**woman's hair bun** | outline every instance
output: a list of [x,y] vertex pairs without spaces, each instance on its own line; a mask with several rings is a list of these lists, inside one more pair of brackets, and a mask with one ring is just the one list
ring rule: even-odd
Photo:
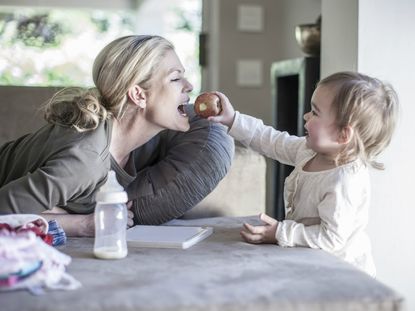
[[65,88],[57,92],[44,106],[44,116],[46,121],[52,124],[56,124],[61,126],[74,127],[77,131],[82,132],[92,130],[97,128],[101,121],[107,118],[108,114],[104,106],[100,103],[101,97],[95,88],[87,89],[76,87],[71,87],[69,88]]

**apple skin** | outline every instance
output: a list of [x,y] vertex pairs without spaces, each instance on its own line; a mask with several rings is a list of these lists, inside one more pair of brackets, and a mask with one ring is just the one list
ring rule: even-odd
[[215,116],[219,114],[221,112],[222,106],[221,108],[220,98],[214,93],[207,92],[199,95],[196,99],[194,105],[194,109],[197,115],[198,115],[204,118],[207,118],[211,116]]

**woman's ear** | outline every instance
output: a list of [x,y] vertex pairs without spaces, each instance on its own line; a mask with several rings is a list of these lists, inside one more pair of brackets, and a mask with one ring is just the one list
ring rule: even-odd
[[146,106],[146,96],[144,91],[140,86],[136,85],[134,85],[129,89],[127,93],[128,99],[138,107],[141,108],[145,108]]
[[342,144],[348,144],[351,140],[353,136],[354,132],[353,128],[349,125],[347,125],[340,131],[339,138],[338,142]]

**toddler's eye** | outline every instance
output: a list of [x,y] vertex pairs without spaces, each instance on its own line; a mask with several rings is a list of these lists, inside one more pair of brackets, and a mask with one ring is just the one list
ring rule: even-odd
[[181,78],[178,78],[170,80],[173,82],[177,82],[181,80]]

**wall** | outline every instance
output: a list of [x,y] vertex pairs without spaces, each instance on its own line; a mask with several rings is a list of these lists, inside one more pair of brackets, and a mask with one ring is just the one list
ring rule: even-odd
[[[279,1],[271,0],[251,1],[229,0],[224,1],[212,0],[205,0],[205,10],[207,6],[213,11],[210,15],[214,20],[209,20],[205,16],[204,26],[207,31],[214,29],[217,33],[211,33],[210,44],[213,49],[220,49],[216,51],[210,51],[215,55],[220,55],[217,60],[215,73],[211,76],[214,81],[205,85],[205,89],[217,89],[224,92],[230,99],[236,108],[244,112],[261,118],[268,123],[272,122],[271,107],[270,74],[269,68],[273,62],[285,59],[304,56],[295,39],[295,25],[315,22],[321,11],[321,0],[283,0]],[[263,84],[259,87],[239,87],[236,82],[236,61],[240,59],[259,59],[263,61]],[[259,33],[240,32],[237,28],[237,12],[239,4],[254,4],[262,6],[264,10],[264,30]]]
[[30,87],[8,86],[0,86],[0,97],[1,101],[0,108],[0,145],[7,141],[15,139],[38,128],[45,123],[42,111],[38,108],[46,101],[59,89],[55,87]]
[[[224,1],[218,0],[204,0],[204,15],[203,30],[209,33],[209,53],[210,59],[209,66],[203,70],[205,81],[204,90],[218,90],[224,92],[229,98],[236,109],[244,113],[263,119],[268,125],[273,123],[270,77],[270,67],[273,62],[304,56],[295,39],[295,26],[299,24],[314,23],[321,12],[321,0],[271,0],[251,1],[229,0]],[[263,71],[262,76],[263,84],[259,87],[239,87],[236,82],[236,62],[240,59],[260,59],[263,63]],[[242,32],[237,29],[237,12],[240,4],[251,4],[260,5],[264,11],[264,30],[258,33]],[[271,188],[273,183],[272,178],[271,162],[268,158],[267,163],[267,213],[273,215],[274,198]]]
[[[379,271],[378,277],[397,289],[404,294],[408,304],[408,310],[415,310],[415,271],[412,266],[415,261],[415,235],[413,231],[413,220],[415,216],[412,181],[415,171],[413,164],[413,155],[415,151],[415,141],[413,137],[413,118],[415,111],[413,95],[415,64],[412,60],[415,49],[415,41],[413,37],[415,30],[415,2],[411,0],[402,0],[392,3],[386,0],[360,0],[359,5],[359,51],[358,64],[360,70],[387,80],[395,87],[400,99],[401,107],[401,117],[399,126],[392,144],[382,158],[386,165],[386,172],[373,172],[373,193],[372,216],[369,229],[374,246],[374,254]],[[376,14],[373,13],[373,7],[376,7]]]
[[328,1],[322,0],[322,31],[321,54],[321,77],[327,76],[330,73],[343,70],[357,70],[358,44],[357,40],[358,26],[358,0],[338,1],[340,0]]
[[[415,273],[412,266],[415,261],[415,235],[412,228],[415,215],[412,181],[415,171],[413,164],[413,155],[415,151],[415,141],[412,136],[413,132],[413,117],[415,113],[415,106],[413,102],[413,72],[415,72],[415,64],[412,60],[415,47],[413,36],[415,32],[415,2],[411,0],[402,0],[393,2],[386,0],[352,0],[346,6],[344,0],[322,0],[322,14],[331,16],[322,20],[330,24],[323,24],[324,29],[331,29],[330,34],[324,33],[323,44],[324,51],[322,60],[323,76],[342,69],[354,69],[390,82],[395,88],[400,99],[401,109],[400,121],[392,143],[380,158],[386,167],[385,171],[372,171],[372,203],[370,213],[369,232],[373,245],[373,252],[378,272],[378,279],[396,290],[406,298],[407,310],[415,310]],[[342,57],[335,57],[345,53],[338,50],[347,49],[347,61]],[[342,44],[344,33],[348,33],[347,40]],[[333,57],[338,58],[337,62],[333,61]]]

